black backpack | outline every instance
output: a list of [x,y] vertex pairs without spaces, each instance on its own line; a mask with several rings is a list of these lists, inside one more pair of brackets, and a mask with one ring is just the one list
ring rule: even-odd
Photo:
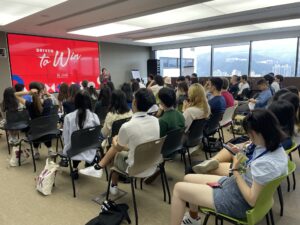
[[108,200],[109,201],[104,201],[101,207],[102,210],[98,216],[89,221],[86,225],[120,225],[125,218],[130,225],[131,221],[127,211],[128,211],[129,208],[127,204],[116,204],[115,202]]

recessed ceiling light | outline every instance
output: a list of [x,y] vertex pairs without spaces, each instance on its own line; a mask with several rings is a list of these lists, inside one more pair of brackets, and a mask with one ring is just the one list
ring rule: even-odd
[[1,9],[0,12],[0,26],[3,26],[23,18],[43,10],[67,1],[68,0],[16,0],[12,1],[8,0],[0,0]]
[[240,33],[255,31],[265,30],[279,28],[284,28],[289,27],[300,26],[300,19],[293,19],[289,20],[286,20],[270,22],[248,25],[232,27],[220,29],[211,30],[199,32],[189,33],[184,34],[176,35],[161,37],[146,39],[137,40],[136,42],[140,42],[144,43],[153,44],[167,42],[182,40],[185,40],[199,38],[210,37],[224,35]]
[[[107,35],[116,34],[144,29],[152,28],[184,22],[207,18],[221,15],[239,12],[256,9],[299,2],[299,0],[264,0],[266,1],[258,0],[214,0],[175,9],[129,19],[116,22],[99,26],[95,26],[84,29],[70,31],[69,33],[90,36],[96,36],[98,37]],[[117,24],[128,25],[132,29],[116,29],[113,27]],[[104,28],[111,32],[100,32]]]

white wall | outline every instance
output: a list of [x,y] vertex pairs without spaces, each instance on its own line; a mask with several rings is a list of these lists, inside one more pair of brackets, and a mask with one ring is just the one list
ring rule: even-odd
[[150,47],[133,46],[120,44],[107,43],[101,42],[100,45],[100,60],[101,68],[104,67],[108,69],[111,74],[112,80],[115,84],[116,88],[123,83],[129,81],[131,78],[131,70],[135,69],[139,70],[142,77],[147,78],[147,61],[150,57]]
[[[0,57],[0,102],[2,102],[3,94],[3,92],[6,87],[10,87],[12,85],[11,80],[9,59],[8,56],[6,58]],[[5,48],[6,50],[7,56],[8,54],[8,50],[7,46],[6,33],[2,32],[0,32],[0,48]]]

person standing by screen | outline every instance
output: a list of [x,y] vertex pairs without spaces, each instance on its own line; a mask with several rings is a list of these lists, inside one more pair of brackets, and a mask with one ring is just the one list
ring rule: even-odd
[[111,81],[111,77],[110,73],[107,69],[103,67],[101,71],[100,78],[100,80],[99,78],[101,84],[107,84],[108,81]]

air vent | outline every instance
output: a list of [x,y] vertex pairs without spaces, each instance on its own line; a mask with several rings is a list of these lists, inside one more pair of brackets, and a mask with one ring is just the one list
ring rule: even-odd
[[0,58],[6,58],[7,57],[6,50],[5,48],[0,48]]

